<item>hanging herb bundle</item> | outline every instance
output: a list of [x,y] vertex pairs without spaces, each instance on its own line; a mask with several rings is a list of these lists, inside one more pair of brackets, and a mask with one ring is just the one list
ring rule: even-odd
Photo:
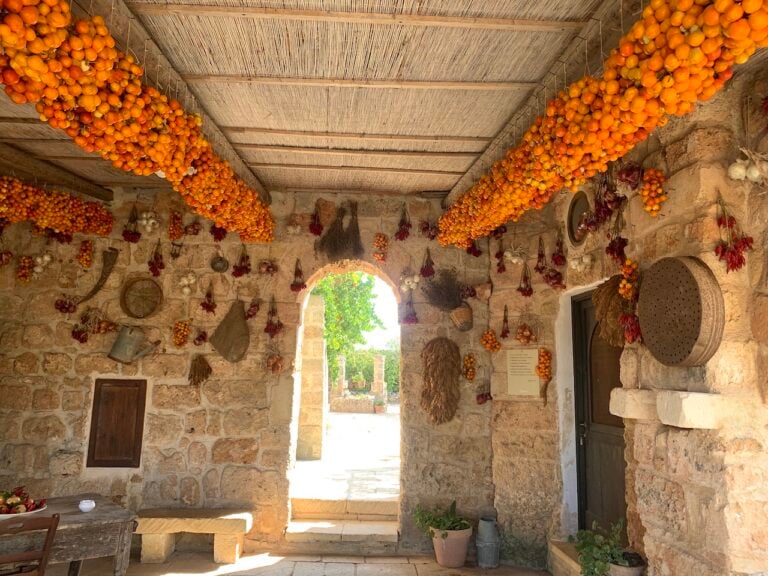
[[247,320],[255,317],[260,310],[261,302],[260,298],[254,297],[251,301],[245,313],[245,317]]
[[618,193],[615,183],[608,171],[598,175],[593,209],[589,212],[584,214],[579,224],[579,229],[583,232],[594,232],[610,219],[614,212],[627,198],[623,195]]
[[279,320],[277,308],[274,297],[271,298],[266,325],[264,331],[266,333],[272,338],[281,333],[284,327],[283,323]]
[[214,224],[210,224],[209,231],[211,235],[215,242],[220,242],[225,239],[228,233],[226,229],[222,227],[217,226]]
[[753,238],[743,233],[734,216],[730,214],[726,205],[721,196],[718,195],[717,203],[718,207],[717,216],[717,223],[721,237],[715,248],[715,253],[719,260],[726,263],[726,272],[739,271],[746,263],[746,252],[753,251]]
[[412,225],[410,219],[406,204],[404,203],[402,206],[400,219],[398,223],[398,227],[394,235],[394,238],[399,241],[405,241],[409,236]]
[[250,273],[251,271],[251,266],[250,257],[247,252],[245,245],[242,245],[240,255],[237,262],[233,267],[232,272],[233,277],[238,278]]
[[539,235],[538,243],[537,258],[537,262],[534,268],[535,272],[542,274],[546,271],[547,265],[544,245],[543,238]]
[[191,325],[189,320],[181,320],[175,322],[172,331],[172,340],[174,345],[179,348],[185,347],[188,342],[191,330]]
[[138,243],[141,237],[141,233],[138,229],[138,212],[136,206],[134,205],[129,215],[128,222],[123,226],[122,236],[124,240],[130,243]]
[[641,166],[634,162],[627,162],[618,170],[617,177],[618,181],[628,186],[631,191],[636,191],[643,176],[643,170]]
[[458,408],[460,397],[459,379],[461,372],[461,356],[458,346],[449,339],[441,337],[432,340],[426,344],[421,354],[423,362],[423,382],[420,401],[421,408],[429,417],[432,423],[439,425],[452,420]]
[[497,262],[496,265],[496,269],[497,273],[501,274],[506,272],[505,255],[503,240],[503,238],[499,240],[498,249],[494,256]]
[[297,259],[295,264],[294,277],[293,281],[290,286],[291,291],[298,293],[305,289],[307,286],[306,282],[305,282],[300,260]]
[[182,214],[177,211],[172,211],[169,220],[168,235],[170,242],[176,242],[184,237],[184,228],[182,224]]
[[419,224],[419,228],[422,236],[430,240],[434,240],[439,233],[439,229],[436,223],[431,223],[425,220],[421,220]]
[[466,253],[474,257],[480,257],[482,254],[482,252],[478,246],[476,241],[472,240],[470,244],[466,249]]
[[86,270],[92,266],[93,260],[94,245],[92,240],[83,240],[80,244],[76,258],[81,267]]
[[548,266],[542,276],[544,280],[548,285],[554,289],[561,290],[566,288],[566,287],[562,273],[554,268]]
[[509,337],[510,333],[508,315],[508,307],[506,304],[504,307],[502,324],[502,328],[500,332],[500,338],[505,339]]
[[602,339],[613,346],[620,347],[625,343],[624,328],[619,324],[619,320],[626,307],[626,302],[617,290],[623,278],[621,274],[616,274],[597,287],[593,293],[592,298],[595,310],[595,316],[599,330],[599,334]]
[[555,244],[555,248],[551,256],[551,262],[553,266],[560,267],[564,266],[566,263],[566,258],[564,244],[564,236],[561,228],[557,233]]
[[628,244],[628,240],[621,235],[625,223],[623,215],[625,204],[623,202],[616,211],[614,219],[607,233],[609,242],[605,249],[606,254],[619,264],[623,264],[626,259],[625,249]]
[[309,225],[309,229],[310,233],[316,236],[321,236],[323,232],[324,228],[320,220],[320,216],[319,209],[317,203],[311,216]]
[[188,376],[188,382],[190,385],[197,386],[208,380],[212,373],[212,368],[203,355],[199,354],[195,354],[192,359]]
[[462,286],[458,279],[455,270],[440,270],[435,277],[428,282],[422,283],[421,289],[429,304],[441,310],[450,312],[462,305]]
[[364,253],[364,249],[360,235],[356,202],[349,202],[350,222],[345,230],[343,222],[346,212],[345,207],[339,207],[334,220],[325,234],[317,243],[318,250],[326,255],[329,261],[337,261],[347,259],[360,259]]
[[6,265],[10,264],[13,259],[13,253],[8,250],[0,251],[0,267],[6,266]]
[[217,306],[214,296],[212,282],[208,286],[204,298],[201,303],[201,308],[205,311],[210,314],[215,314]]
[[408,299],[405,304],[405,312],[402,319],[402,324],[412,325],[418,324],[418,318],[415,309],[413,301],[412,291],[408,294]]
[[117,331],[119,326],[114,322],[105,317],[101,310],[92,307],[87,309],[80,317],[80,322],[74,326],[71,332],[71,337],[80,343],[86,343],[91,335],[104,334]]
[[429,248],[427,248],[425,254],[424,260],[422,265],[420,269],[420,276],[425,279],[433,277],[435,274],[434,262],[432,260]]
[[517,291],[524,297],[531,297],[533,294],[533,290],[531,280],[531,272],[528,263],[524,262],[521,272],[521,276],[519,284]]
[[482,335],[480,340],[481,344],[484,348],[490,352],[498,352],[501,348],[501,344],[497,338],[494,330],[488,328]]
[[158,240],[153,251],[151,256],[148,262],[148,266],[149,270],[153,277],[159,277],[162,271],[165,267],[160,240]]
[[374,235],[373,244],[374,251],[373,252],[373,258],[378,262],[385,262],[387,258],[387,254],[389,242],[389,238],[386,234],[379,232]]

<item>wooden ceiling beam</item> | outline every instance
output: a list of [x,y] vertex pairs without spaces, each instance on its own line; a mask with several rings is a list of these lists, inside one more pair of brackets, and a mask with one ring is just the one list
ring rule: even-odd
[[[429,142],[481,143],[489,143],[494,137],[459,136],[441,135],[406,135],[371,133],[357,133],[310,131],[274,129],[254,127],[231,127],[223,126],[222,131],[229,135],[240,134],[262,134],[272,136],[277,136],[311,138],[343,138],[359,140],[379,140]],[[235,143],[236,147],[243,144]]]
[[386,189],[366,189],[352,188],[348,189],[342,188],[314,187],[269,187],[274,191],[297,194],[348,194],[352,195],[361,194],[383,196],[409,197],[413,196],[426,199],[444,197],[449,191],[437,191],[433,190],[417,191],[405,191]]
[[258,169],[287,169],[310,170],[331,170],[353,172],[376,172],[406,174],[436,175],[455,176],[460,176],[465,173],[462,171],[453,171],[431,170],[414,169],[379,167],[353,166],[316,165],[300,164],[283,164],[261,163],[248,163],[248,166]]
[[0,117],[0,124],[10,124],[27,125],[34,124],[41,125],[41,121],[36,118],[12,117]]
[[46,162],[44,158],[35,157],[28,152],[20,150],[7,144],[0,143],[0,159],[6,167],[6,171],[13,175],[14,170],[33,175],[45,182],[85,194],[103,201],[110,201],[114,198],[112,191],[94,183],[62,167]]
[[569,20],[539,20],[411,14],[404,14],[308,10],[243,6],[236,7],[228,6],[192,4],[187,3],[159,4],[131,1],[126,4],[137,15],[156,16],[223,17],[261,20],[283,20],[323,22],[349,24],[385,25],[416,27],[469,29],[488,31],[569,33],[580,30],[585,22]]
[[191,84],[212,83],[296,86],[377,89],[424,90],[477,91],[527,91],[536,88],[538,84],[533,82],[479,81],[433,81],[388,79],[384,80],[364,79],[289,77],[203,74],[183,74],[181,77],[184,82]]
[[470,152],[445,152],[401,150],[386,149],[382,150],[371,150],[328,148],[269,145],[253,144],[240,144],[234,143],[235,148],[243,150],[266,152],[295,153],[340,156],[350,155],[384,157],[402,157],[413,158],[417,157],[440,158],[475,159],[480,153]]

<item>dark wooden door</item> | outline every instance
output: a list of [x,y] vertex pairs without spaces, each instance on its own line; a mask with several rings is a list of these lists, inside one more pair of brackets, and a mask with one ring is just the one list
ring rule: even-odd
[[600,337],[590,293],[573,298],[573,326],[577,456],[579,510],[579,528],[591,528],[594,522],[606,529],[626,516],[624,440],[624,428],[622,419],[609,413],[610,392],[613,388],[620,387],[620,358],[623,348],[612,346]]

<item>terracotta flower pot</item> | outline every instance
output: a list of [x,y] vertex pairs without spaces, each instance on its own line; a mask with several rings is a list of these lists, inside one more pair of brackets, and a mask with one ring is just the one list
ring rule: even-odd
[[467,555],[468,545],[473,531],[471,527],[463,530],[449,530],[445,531],[432,529],[434,535],[432,539],[437,562],[440,566],[448,568],[457,568],[461,567],[465,564]]
[[638,566],[622,566],[611,563],[609,571],[609,576],[640,576],[643,574],[645,567],[644,565]]

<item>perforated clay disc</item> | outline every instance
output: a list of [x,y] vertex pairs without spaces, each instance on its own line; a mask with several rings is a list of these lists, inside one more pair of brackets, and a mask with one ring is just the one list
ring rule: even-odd
[[717,350],[721,342],[724,324],[724,304],[719,284],[709,268],[700,260],[690,257],[663,258],[643,273],[638,302],[638,314],[644,343],[656,359],[665,365],[696,366],[705,364]]
[[147,277],[138,277],[127,281],[122,291],[120,303],[123,310],[129,317],[140,319],[149,317],[158,310],[162,302],[163,296],[161,287],[154,279]]

